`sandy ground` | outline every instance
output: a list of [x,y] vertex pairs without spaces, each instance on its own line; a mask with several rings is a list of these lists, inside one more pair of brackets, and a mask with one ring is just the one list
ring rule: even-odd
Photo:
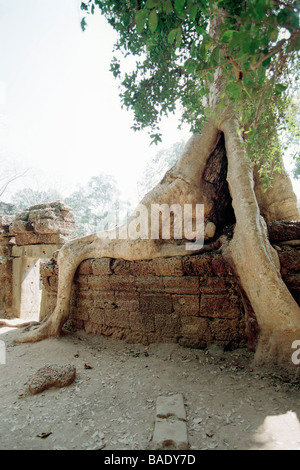
[[[156,398],[160,395],[183,393],[186,407],[190,450],[218,449],[222,450],[273,449],[300,449],[300,427],[298,419],[300,415],[300,384],[285,382],[283,377],[269,371],[255,368],[252,363],[253,354],[246,350],[223,352],[213,347],[208,350],[187,349],[175,344],[132,345],[100,336],[87,335],[82,331],[70,332],[57,339],[49,339],[33,344],[15,344],[14,337],[19,333],[19,329],[2,327],[0,331],[0,340],[4,342],[6,350],[6,364],[0,364],[1,416],[0,425],[0,449],[83,450],[145,450],[149,448],[154,427]],[[29,377],[45,364],[74,364],[78,373],[74,383],[62,389],[52,388],[36,395],[30,394],[27,384]]]

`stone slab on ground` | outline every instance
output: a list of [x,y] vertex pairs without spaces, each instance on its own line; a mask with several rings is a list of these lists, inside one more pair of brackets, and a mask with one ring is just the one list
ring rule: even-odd
[[160,396],[157,398],[156,409],[156,418],[168,418],[172,416],[176,417],[177,419],[185,421],[186,419],[186,413],[183,398],[181,394],[177,394],[169,396]]
[[170,396],[161,396],[157,397],[155,425],[152,442],[152,448],[159,450],[185,450],[189,448],[186,420],[186,415],[183,398],[182,394],[175,394]]

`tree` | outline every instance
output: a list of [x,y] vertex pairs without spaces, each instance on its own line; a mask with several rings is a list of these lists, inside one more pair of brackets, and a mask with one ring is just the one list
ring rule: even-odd
[[31,206],[43,203],[56,201],[57,200],[61,200],[61,196],[57,190],[51,189],[45,191],[34,190],[31,188],[25,188],[20,190],[13,194],[12,198],[12,202],[14,203],[18,210],[23,210],[28,208]]
[[[0,163],[1,168],[0,179],[0,197],[2,197],[12,183],[18,179],[23,177],[29,170],[19,171],[14,168],[10,161],[10,167],[5,169],[5,168],[9,164],[3,160]],[[7,204],[2,202],[1,208],[1,212],[4,213],[11,214],[15,212],[15,207],[11,204]]]
[[116,225],[116,215],[117,207],[119,203],[118,199],[119,193],[115,179],[110,175],[101,174],[91,178],[86,186],[78,188],[78,190],[72,193],[69,197],[65,199],[65,203],[71,207],[74,213],[77,227],[76,236],[86,235]]
[[183,150],[184,146],[184,141],[174,143],[170,148],[161,150],[149,161],[148,161],[145,167],[143,176],[138,182],[138,191],[139,197],[141,197],[153,188],[170,168],[173,166],[180,156]]
[[294,175],[294,176],[297,180],[300,176],[300,160],[297,160],[296,163],[295,167],[293,171]]
[[[223,254],[234,269],[242,290],[246,308],[252,309],[259,325],[259,337],[256,353],[257,362],[281,363],[293,368],[291,361],[291,346],[294,339],[300,339],[300,309],[280,277],[278,254],[269,243],[266,221],[299,219],[295,196],[281,160],[278,132],[287,119],[289,107],[289,83],[293,81],[300,42],[298,19],[299,9],[295,1],[282,0],[127,0],[90,0],[81,5],[86,14],[94,14],[97,6],[118,34],[111,70],[121,81],[123,88],[121,96],[122,104],[134,110],[134,128],[138,130],[149,127],[152,141],[156,142],[160,140],[159,125],[162,116],[174,112],[177,101],[183,109],[182,119],[190,124],[193,135],[177,162],[158,185],[141,200],[143,204],[175,201],[180,204],[204,202],[206,223],[215,222],[218,231],[224,222],[222,215],[224,211],[218,202],[223,193],[228,193],[222,202],[235,226],[232,239],[221,237]],[[105,234],[98,234],[65,244],[58,255],[59,277],[57,305],[52,316],[35,330],[24,333],[22,341],[36,341],[52,335],[58,335],[69,314],[69,300],[73,276],[79,263],[88,257],[108,256],[129,259],[145,259],[186,254],[187,250],[181,241],[163,241],[159,244],[152,240],[112,240]],[[136,55],[136,69],[122,76],[120,52],[125,56]],[[122,235],[133,219],[119,229]],[[226,174],[226,184],[220,180],[222,175]],[[87,23],[85,17],[82,22],[83,29]]]

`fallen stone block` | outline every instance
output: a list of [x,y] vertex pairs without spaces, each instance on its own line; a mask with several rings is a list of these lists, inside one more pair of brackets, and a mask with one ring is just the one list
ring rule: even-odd
[[169,396],[160,396],[157,398],[156,409],[156,418],[168,418],[172,416],[177,418],[177,419],[185,421],[186,419],[186,413],[184,405],[183,398],[181,394],[177,394]]
[[155,423],[155,427],[153,437],[153,445],[154,449],[159,450],[184,450],[188,449],[188,440],[186,423],[184,421],[178,420],[174,418],[163,419],[157,418]]
[[186,420],[186,413],[184,405],[183,396],[180,394],[175,394],[170,396],[158,396],[156,404],[156,416],[154,432],[152,442],[152,448],[156,450],[185,450],[189,448]]
[[70,385],[75,379],[76,375],[76,368],[69,364],[61,366],[57,365],[46,365],[41,368],[28,380],[28,384],[29,390],[32,394],[40,393],[47,389],[51,387],[62,387]]

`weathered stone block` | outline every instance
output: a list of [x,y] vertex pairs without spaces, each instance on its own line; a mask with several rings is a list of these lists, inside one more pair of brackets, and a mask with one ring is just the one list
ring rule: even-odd
[[196,316],[199,315],[200,309],[200,296],[198,295],[183,295],[173,294],[172,296],[174,312],[181,316],[186,315]]
[[186,413],[182,394],[176,394],[169,396],[158,396],[156,403],[156,417],[161,418],[168,418],[172,416],[183,421],[187,420],[186,419]]
[[225,276],[232,275],[232,271],[230,267],[224,259],[222,255],[220,254],[216,254],[211,258],[213,273],[218,276]]
[[10,233],[19,234],[26,232],[34,232],[37,234],[46,234],[44,235],[59,233],[65,236],[69,235],[75,232],[76,229],[74,216],[70,208],[66,207],[63,203],[57,201],[55,202],[36,205],[29,208],[17,215],[9,227]]
[[144,276],[136,277],[135,280],[135,284],[138,292],[148,292],[163,293],[165,289],[164,282],[164,278],[153,275],[148,275],[150,276]]
[[212,273],[211,255],[207,254],[199,255],[184,257],[182,261],[183,268],[184,274],[191,276],[195,275],[196,276],[202,276],[206,277],[211,275]]
[[179,420],[173,419],[157,419],[155,425],[152,444],[154,449],[161,450],[184,450],[188,449],[188,441],[187,428],[185,422]]
[[200,316],[214,318],[237,318],[241,317],[241,313],[240,300],[237,296],[226,297],[225,295],[214,295],[202,294],[200,304]]
[[95,276],[99,276],[108,275],[112,274],[111,263],[111,258],[103,258],[99,259],[96,259],[92,260],[92,272]]
[[76,375],[76,368],[69,364],[64,366],[52,365],[47,365],[39,369],[28,381],[28,386],[31,393],[34,394],[40,393],[47,389],[51,387],[62,387],[70,385],[75,379]]
[[121,309],[122,311],[131,312],[138,312],[140,307],[138,294],[134,292],[116,292],[114,298],[114,305]]
[[240,342],[242,344],[243,340],[246,341],[245,326],[244,322],[237,319],[229,320],[217,318],[210,321],[210,326],[214,341],[215,340],[222,341],[226,343],[232,341]]
[[166,292],[176,294],[200,294],[199,282],[199,278],[191,276],[184,276],[182,277],[164,277],[163,279]]
[[130,313],[119,309],[105,309],[104,315],[105,317],[105,323],[103,323],[109,327],[125,328],[129,328],[130,324]]
[[91,259],[87,259],[82,262],[81,263],[78,267],[77,270],[77,274],[93,274],[92,264],[92,260]]
[[158,258],[154,260],[153,261],[153,265],[155,273],[158,276],[183,276],[184,272],[182,264],[182,258],[178,258],[174,257],[175,258]]
[[175,341],[181,334],[181,324],[180,320],[178,316],[173,314],[169,315],[163,314],[156,314],[154,318],[155,330],[157,334],[157,341],[169,341],[173,338]]
[[213,338],[210,327],[210,323],[207,318],[195,317],[185,316],[181,318],[181,336],[190,339],[200,340],[207,343],[211,342]]
[[151,332],[155,332],[155,324],[154,315],[149,314],[140,312],[132,312],[129,314],[130,328],[134,331],[138,331],[143,335],[148,332],[151,333]]
[[173,311],[173,307],[171,295],[159,294],[149,294],[140,294],[140,301],[139,299],[140,311],[143,313],[150,313],[155,315],[159,314],[168,315]]
[[20,246],[23,245],[46,244],[62,245],[66,240],[66,238],[58,233],[38,233],[27,231],[29,232],[16,233],[15,238],[15,243]]

